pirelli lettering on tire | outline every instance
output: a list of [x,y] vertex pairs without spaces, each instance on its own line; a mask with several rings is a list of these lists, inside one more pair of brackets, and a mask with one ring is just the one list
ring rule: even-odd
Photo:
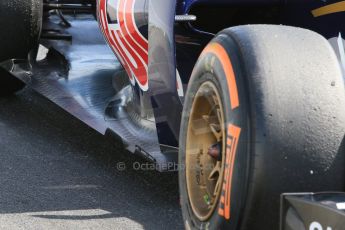
[[[228,124],[227,131],[228,135],[227,136],[226,157],[224,177],[222,192],[219,205],[218,214],[228,220],[230,219],[231,201],[231,193],[233,173],[236,156],[238,142],[241,132],[241,128],[236,126],[232,124]],[[203,55],[212,54],[216,56],[220,63],[224,72],[227,82],[229,93],[231,108],[233,110],[239,107],[240,105],[237,86],[236,79],[231,61],[229,56],[223,46],[217,43],[211,43],[204,49]],[[214,56],[211,60],[213,59],[212,66],[214,65]]]
[[218,210],[218,214],[226,219],[230,219],[231,197],[232,178],[233,176],[234,163],[236,158],[237,146],[241,131],[241,128],[231,124],[229,124],[227,129],[228,129],[227,143],[226,152],[226,157],[225,168],[224,179],[221,197],[220,200],[220,206]]

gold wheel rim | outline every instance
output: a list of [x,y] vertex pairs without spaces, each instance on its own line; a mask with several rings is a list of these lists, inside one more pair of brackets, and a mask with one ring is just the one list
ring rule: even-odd
[[[196,94],[193,102],[187,130],[186,153],[186,178],[188,195],[190,204],[195,215],[199,220],[204,221],[208,220],[212,215],[216,208],[220,197],[225,165],[225,131],[224,112],[220,97],[217,88],[212,82],[208,81],[201,85]],[[210,154],[210,146],[217,146],[219,150],[217,155]]]

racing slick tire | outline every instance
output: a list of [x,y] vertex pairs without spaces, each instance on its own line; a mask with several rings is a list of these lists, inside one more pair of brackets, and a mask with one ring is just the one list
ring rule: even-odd
[[179,162],[179,182],[182,211],[186,229],[279,229],[279,214],[280,194],[287,192],[344,191],[345,90],[341,70],[335,54],[326,40],[318,34],[308,30],[286,26],[266,25],[252,25],[229,28],[219,33],[203,51],[193,71],[185,98],[180,135]]
[[[43,4],[43,0],[0,0],[0,13],[1,17],[0,24],[0,63],[9,59],[27,59],[30,51],[37,47],[38,41],[41,31],[42,26]],[[0,70],[0,95],[5,95],[13,93],[23,88],[25,85],[17,79],[7,80],[12,75],[5,73],[5,70]]]

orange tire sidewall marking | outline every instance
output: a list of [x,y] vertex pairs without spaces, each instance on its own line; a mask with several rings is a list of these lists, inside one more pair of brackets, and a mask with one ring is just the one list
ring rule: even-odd
[[226,155],[225,170],[224,174],[225,176],[223,182],[223,187],[218,214],[228,220],[230,219],[231,199],[231,194],[233,174],[234,166],[236,155],[239,137],[241,132],[241,128],[231,124],[229,124],[228,127],[228,135],[227,140]]
[[327,15],[337,13],[344,12],[345,10],[345,1],[342,1],[334,3],[312,10],[311,12],[314,17],[318,17]]
[[[231,201],[231,194],[232,182],[234,167],[239,137],[241,132],[241,128],[229,123],[227,129],[228,133],[226,143],[226,157],[224,177],[221,196],[219,205],[218,214],[228,220],[230,219]],[[235,75],[232,64],[227,52],[223,46],[217,43],[211,43],[203,50],[202,56],[210,53],[216,56],[220,62],[224,71],[226,77],[232,111],[240,106],[239,100],[238,91]]]
[[226,51],[223,46],[217,43],[210,43],[204,50],[202,54],[203,55],[208,54],[206,53],[211,53],[218,57],[218,59],[220,62],[222,66],[225,73],[225,75],[227,79],[228,88],[230,93],[229,95],[231,104],[231,109],[235,109],[235,108],[239,107],[239,101],[237,85],[233,68],[231,61]]

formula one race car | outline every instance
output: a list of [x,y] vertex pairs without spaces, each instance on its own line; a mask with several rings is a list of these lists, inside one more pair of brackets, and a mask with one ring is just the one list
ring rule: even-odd
[[26,85],[36,90],[102,134],[110,135],[121,140],[129,151],[143,156],[160,171],[178,170],[182,212],[186,229],[261,229],[309,229],[344,229],[345,196],[341,193],[318,193],[328,191],[343,192],[345,183],[345,93],[344,89],[345,51],[342,35],[345,31],[345,1],[292,0],[52,0],[0,0],[0,94],[5,95],[18,91]]

